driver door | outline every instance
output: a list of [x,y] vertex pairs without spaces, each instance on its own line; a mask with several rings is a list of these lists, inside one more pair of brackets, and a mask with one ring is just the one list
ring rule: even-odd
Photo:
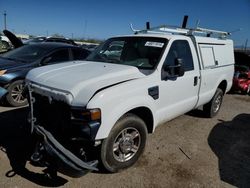
[[[189,111],[195,107],[197,103],[198,99],[198,93],[199,89],[200,81],[198,62],[197,56],[192,55],[196,53],[193,45],[189,45],[193,43],[192,41],[184,40],[176,40],[172,42],[172,43],[163,65],[162,70],[162,75],[159,87],[159,96],[158,109],[160,109],[159,113],[159,117],[160,123],[171,119]],[[181,59],[183,63],[182,65],[185,71],[183,76],[174,75],[172,76],[164,70],[164,66],[175,66],[176,60]]]

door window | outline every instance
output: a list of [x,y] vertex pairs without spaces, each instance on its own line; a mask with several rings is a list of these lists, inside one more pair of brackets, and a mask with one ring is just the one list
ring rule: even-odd
[[171,46],[165,61],[164,63],[165,65],[174,66],[177,58],[178,59],[179,58],[183,60],[183,67],[185,71],[189,71],[194,70],[193,60],[190,47],[188,41],[184,40],[177,40],[173,42]]
[[72,50],[73,56],[73,60],[84,60],[89,54],[89,52],[87,51],[76,48],[73,48]]
[[201,55],[204,68],[206,68],[211,67],[216,65],[216,63],[214,53],[213,46],[208,46],[200,45]]
[[48,62],[49,64],[58,62],[69,61],[69,54],[68,49],[61,49],[63,50],[59,50],[55,52],[50,55],[51,58],[49,62]]

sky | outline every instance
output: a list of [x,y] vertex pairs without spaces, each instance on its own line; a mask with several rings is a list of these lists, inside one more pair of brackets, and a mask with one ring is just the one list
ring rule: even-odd
[[230,32],[233,31],[231,38],[233,39],[236,46],[244,46],[248,38],[248,46],[250,46],[250,0],[158,0],[107,0],[103,1],[99,0],[72,0],[68,1],[62,0],[44,0],[40,1],[32,0],[0,0],[0,30],[4,30],[4,18],[3,14],[5,10],[7,14],[7,29],[15,33],[38,35],[46,36],[56,34],[64,35],[65,37],[106,39],[113,36],[132,34],[129,26],[131,22],[135,29],[145,29],[145,24],[148,20],[152,27],[164,24],[180,26],[184,15],[189,15],[188,27],[195,27],[197,20],[200,20],[200,27],[221,30]]

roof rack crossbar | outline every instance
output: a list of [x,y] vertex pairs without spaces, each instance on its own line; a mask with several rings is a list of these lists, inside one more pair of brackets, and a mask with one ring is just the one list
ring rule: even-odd
[[213,33],[217,34],[226,35],[224,36],[231,35],[231,33],[223,31],[209,29],[198,27],[194,30],[196,31],[200,31],[206,33],[210,33],[214,34]]
[[131,28],[136,34],[139,33],[164,33],[179,34],[188,35],[203,34],[207,35],[207,36],[212,34],[219,35],[219,37],[224,38],[230,35],[231,35],[231,33],[223,31],[208,29],[199,27],[193,28],[184,28],[176,26],[165,25],[161,25],[156,27],[152,27],[149,29],[141,30],[137,30],[133,29],[133,27],[131,23]]

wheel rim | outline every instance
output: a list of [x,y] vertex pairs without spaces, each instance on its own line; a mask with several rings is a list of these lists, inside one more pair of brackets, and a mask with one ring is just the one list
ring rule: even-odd
[[129,160],[133,157],[134,157],[137,152],[138,152],[141,142],[141,136],[138,130],[134,128],[130,127],[131,128],[127,128],[121,131],[116,138],[113,145],[113,155],[116,160],[120,162],[125,162]]
[[24,84],[23,86],[23,84],[19,84],[17,85],[13,88],[11,92],[11,96],[14,102],[19,103],[23,103],[27,100],[26,99],[23,95]]
[[222,100],[222,96],[220,94],[215,100],[213,110],[215,114],[220,108]]

